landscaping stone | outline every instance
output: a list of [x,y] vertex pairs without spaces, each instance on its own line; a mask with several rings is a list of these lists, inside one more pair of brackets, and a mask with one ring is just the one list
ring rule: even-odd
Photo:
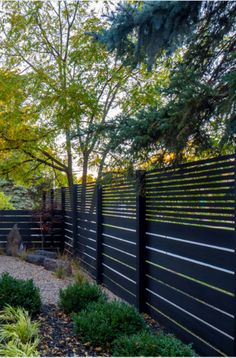
[[57,257],[57,253],[55,252],[53,252],[45,250],[38,250],[34,252],[36,253],[34,254],[42,256],[49,258],[56,259]]
[[24,248],[22,240],[17,224],[15,224],[9,233],[7,237],[7,241],[6,250],[7,255],[12,256],[18,256],[18,254],[24,250]]
[[27,262],[32,263],[38,265],[44,265],[45,258],[44,256],[32,253],[31,253],[27,255],[26,260]]
[[57,259],[45,258],[44,263],[44,267],[46,270],[53,271],[55,272],[57,269],[62,268],[64,269],[66,274],[69,275],[73,274],[72,273],[72,270],[71,263],[69,262]]

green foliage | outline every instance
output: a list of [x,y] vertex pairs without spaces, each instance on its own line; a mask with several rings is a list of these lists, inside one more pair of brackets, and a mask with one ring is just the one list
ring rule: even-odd
[[[231,152],[235,143],[235,136],[236,84],[235,79],[236,51],[235,21],[236,15],[236,2],[207,2],[204,6],[192,39],[186,48],[180,49],[181,55],[178,62],[172,62],[169,74],[169,81],[165,87],[161,88],[158,83],[156,90],[164,101],[155,105],[147,105],[133,115],[122,113],[111,125],[111,134],[114,139],[112,149],[123,156],[130,157],[134,160],[147,158],[148,154],[166,151],[176,153],[180,158],[193,152],[196,156],[206,151],[210,155],[225,151]],[[169,62],[168,58],[162,57],[163,61]]]
[[14,307],[21,307],[27,310],[30,314],[34,315],[40,311],[41,304],[41,300],[39,290],[34,284],[32,280],[22,280],[14,278],[7,273],[4,273],[0,278],[0,309],[2,309],[7,305]]
[[64,267],[60,266],[55,270],[55,271],[54,273],[57,278],[62,279],[66,277],[66,271]]
[[0,313],[0,320],[3,322],[0,326],[0,356],[38,356],[37,347],[39,343],[39,322],[32,322],[28,313],[28,312],[21,308],[14,308],[10,306],[6,306]]
[[112,345],[112,356],[120,356],[127,357],[136,356],[155,357],[159,356],[164,357],[188,357],[196,355],[190,345],[185,345],[179,340],[173,336],[165,334],[161,332],[156,335],[149,332],[144,331],[137,334],[130,336],[122,336],[114,341]]
[[99,286],[95,284],[91,284],[87,282],[78,283],[72,284],[65,288],[60,290],[59,297],[59,307],[65,311],[66,313],[79,312],[84,309],[92,302],[104,302],[106,298]]
[[14,209],[14,206],[10,203],[10,199],[12,199],[8,197],[2,192],[0,192],[0,210],[10,210]]
[[107,303],[98,303],[89,305],[88,309],[82,311],[78,314],[73,314],[74,328],[76,335],[77,333],[82,341],[88,341],[95,345],[106,347],[110,345],[115,339],[125,334],[129,335],[134,334],[147,327],[143,318],[134,307],[122,302],[116,301]]
[[0,356],[11,357],[38,357],[39,355],[37,349],[39,342],[40,341],[36,340],[32,343],[28,343],[24,344],[20,342],[13,342],[11,341],[5,344],[0,346]]
[[0,313],[0,321],[7,322],[0,325],[0,340],[15,340],[19,339],[23,344],[34,340],[38,336],[39,332],[39,326],[38,322],[32,322],[28,312],[24,309],[18,307],[14,308],[8,305]]
[[107,17],[111,24],[109,28],[99,32],[91,34],[94,38],[107,46],[108,50],[117,50],[117,54],[125,64],[130,64],[134,66],[141,62],[148,62],[149,66],[153,65],[156,56],[165,50],[171,54],[185,38],[190,38],[193,33],[192,27],[196,24],[201,6],[203,2],[185,2],[177,1],[173,2],[157,1],[143,1],[142,6],[138,3],[118,3],[115,13],[112,11]]

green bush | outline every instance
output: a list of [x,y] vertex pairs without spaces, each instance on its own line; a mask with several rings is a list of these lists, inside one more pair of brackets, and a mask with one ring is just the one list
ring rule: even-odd
[[89,303],[96,302],[105,302],[106,297],[101,290],[97,284],[91,284],[87,282],[83,282],[81,283],[77,283],[70,285],[64,289],[60,289],[59,300],[59,306],[63,311],[67,313],[78,312],[86,308]]
[[0,309],[2,309],[7,305],[14,307],[21,307],[26,309],[32,315],[37,313],[40,311],[41,303],[40,295],[39,290],[34,284],[32,280],[22,280],[14,278],[7,273],[4,273],[0,278]]
[[167,356],[172,357],[195,356],[195,352],[192,350],[191,345],[185,345],[179,340],[173,336],[165,334],[162,332],[156,335],[144,331],[137,334],[130,336],[123,336],[115,340],[112,345],[112,356],[122,356],[126,357],[133,356],[150,356],[154,357],[159,356],[165,357]]
[[87,309],[80,312],[80,314],[73,314],[72,316],[74,323],[74,327],[75,333],[77,333],[82,341],[88,341],[95,345],[106,347],[110,345],[116,338],[122,335],[129,335],[134,334],[146,328],[147,329],[145,321],[135,308],[125,303],[117,301],[102,304],[100,303],[89,305]]

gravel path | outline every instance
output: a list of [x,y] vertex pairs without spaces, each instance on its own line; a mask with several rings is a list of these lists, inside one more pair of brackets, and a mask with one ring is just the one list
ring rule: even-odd
[[3,272],[7,272],[15,278],[24,279],[33,279],[34,283],[40,289],[42,301],[45,304],[56,304],[58,299],[59,289],[65,287],[73,281],[72,278],[63,279],[59,279],[52,273],[44,269],[43,267],[28,263],[18,258],[0,255],[0,276]]

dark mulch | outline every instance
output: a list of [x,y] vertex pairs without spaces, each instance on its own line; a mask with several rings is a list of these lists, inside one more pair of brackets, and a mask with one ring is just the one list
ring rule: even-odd
[[40,335],[41,337],[40,341],[39,350],[40,356],[46,356],[50,357],[61,356],[67,357],[78,356],[109,356],[107,353],[103,352],[100,347],[93,347],[87,342],[84,344],[79,341],[78,337],[75,336],[73,332],[73,325],[70,317],[66,315],[55,306],[53,305],[44,305],[42,309],[42,313],[36,318],[40,323]]

